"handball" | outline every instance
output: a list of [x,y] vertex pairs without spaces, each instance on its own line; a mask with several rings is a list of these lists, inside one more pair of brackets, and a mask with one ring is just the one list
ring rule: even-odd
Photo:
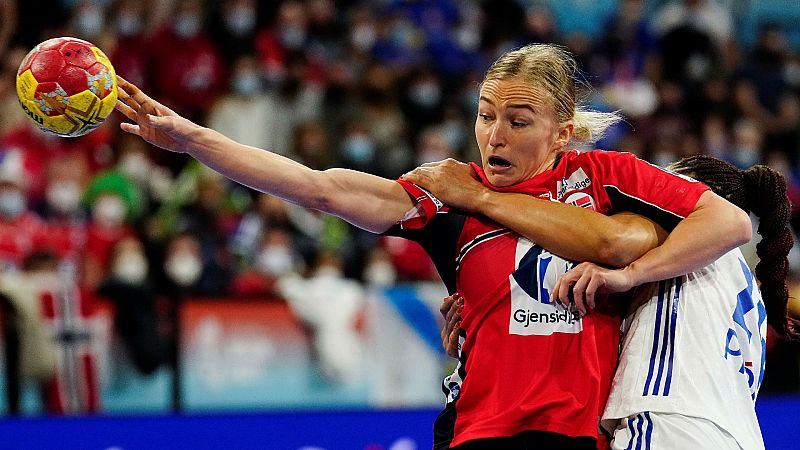
[[89,42],[71,37],[59,37],[42,42],[27,54],[21,63],[17,73],[16,84],[18,99],[27,116],[43,130],[63,137],[75,137],[83,135],[98,127],[113,110],[117,99],[117,84],[115,72],[109,59],[100,49]]

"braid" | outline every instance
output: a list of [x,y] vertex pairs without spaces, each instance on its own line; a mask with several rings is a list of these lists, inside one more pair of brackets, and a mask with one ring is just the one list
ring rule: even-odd
[[705,183],[717,194],[749,213],[753,213],[759,217],[758,232],[762,239],[756,246],[756,252],[759,258],[755,270],[767,311],[768,322],[781,335],[793,339],[800,339],[800,321],[788,316],[787,310],[788,296],[787,276],[788,272],[788,254],[794,242],[789,228],[790,212],[791,208],[786,191],[786,183],[782,175],[767,166],[757,165],[744,172],[731,164],[706,155],[696,155],[679,160],[668,168],[677,172],[689,176]]
[[786,193],[786,182],[782,175],[767,166],[757,165],[744,172],[753,211],[759,218],[758,232],[762,238],[755,248],[760,261],[755,268],[756,276],[760,283],[761,290],[767,309],[768,322],[782,335],[792,338],[800,338],[800,324],[797,320],[787,316],[788,288],[786,280],[789,266],[787,256],[793,244],[793,238],[789,228],[791,206]]

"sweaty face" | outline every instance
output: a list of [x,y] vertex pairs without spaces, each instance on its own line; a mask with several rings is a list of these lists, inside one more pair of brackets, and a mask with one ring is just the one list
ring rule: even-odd
[[485,82],[481,88],[478,112],[475,125],[475,134],[480,151],[483,168],[489,181],[495,186],[502,187],[519,183],[551,168],[557,151],[564,147],[571,137],[572,123],[559,124],[547,97],[537,88],[519,80],[491,80]]

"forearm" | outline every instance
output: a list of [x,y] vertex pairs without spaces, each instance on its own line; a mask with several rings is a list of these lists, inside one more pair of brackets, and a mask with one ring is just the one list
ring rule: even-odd
[[314,208],[320,205],[322,201],[319,189],[314,189],[313,184],[316,180],[315,171],[281,155],[246,145],[240,144],[209,128],[197,128],[186,149],[187,153],[210,168],[241,184],[307,207]]
[[252,188],[300,205],[335,215],[361,228],[375,232],[382,232],[398,221],[413,205],[411,200],[400,185],[393,181],[364,173],[343,169],[333,169],[325,171],[314,170],[283,156],[264,150],[240,144],[211,129],[199,127],[185,151],[204,164],[237,182]]
[[743,211],[709,191],[703,194],[695,210],[677,225],[661,246],[655,248],[625,268],[635,285],[669,278],[695,271],[711,263],[726,253],[750,240],[752,232],[749,216]]
[[631,214],[609,217],[587,209],[561,203],[540,199],[523,194],[497,192],[487,189],[479,197],[475,207],[478,212],[528,238],[549,251],[574,261],[588,261],[615,267],[622,267],[630,263],[658,245],[664,239],[664,231],[648,220]]

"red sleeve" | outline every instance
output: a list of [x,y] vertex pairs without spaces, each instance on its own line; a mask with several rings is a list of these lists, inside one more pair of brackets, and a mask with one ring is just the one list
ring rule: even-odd
[[406,191],[412,199],[414,203],[414,207],[400,220],[399,224],[402,229],[416,229],[424,227],[438,212],[446,209],[442,202],[426,190],[408,181],[401,179],[396,180]]
[[621,211],[629,211],[641,214],[654,220],[670,231],[682,219],[693,211],[701,195],[710,188],[706,185],[690,178],[661,168],[640,159],[630,153],[625,153],[597,150],[584,154],[591,160],[611,204],[610,213]]

